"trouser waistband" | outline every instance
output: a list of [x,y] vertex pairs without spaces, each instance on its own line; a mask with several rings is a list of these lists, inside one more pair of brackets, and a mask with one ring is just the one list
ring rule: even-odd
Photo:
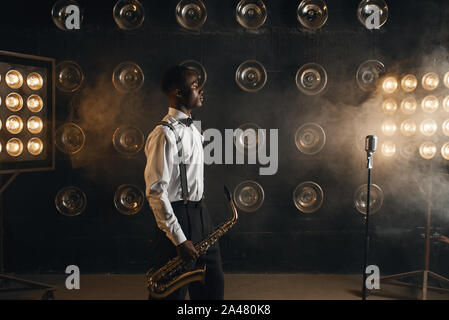
[[180,200],[180,201],[171,202],[171,205],[174,206],[182,206],[193,207],[197,207],[201,205],[202,201],[203,200],[197,201],[192,201],[188,200],[187,203],[184,203],[184,200]]

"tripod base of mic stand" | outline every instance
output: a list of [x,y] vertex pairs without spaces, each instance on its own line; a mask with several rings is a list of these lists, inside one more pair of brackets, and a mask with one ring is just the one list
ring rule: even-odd
[[[53,292],[58,289],[50,285],[38,282],[27,280],[21,279],[10,275],[0,274],[0,294],[6,292],[28,291],[35,290],[44,290],[44,294],[41,296],[42,300],[54,300],[54,296]],[[16,283],[22,285],[22,287],[17,287],[11,288],[9,287],[11,283]]]
[[[427,291],[430,290],[439,292],[444,293],[449,293],[449,288],[441,288],[428,285],[429,278],[433,278],[441,283],[444,283],[449,286],[449,279],[428,270],[419,270],[415,271],[397,274],[381,277],[380,280],[381,285],[386,284],[409,287],[422,288],[422,300],[427,300]],[[398,280],[403,279],[411,277],[420,277],[422,282],[419,284],[413,284]],[[370,290],[372,294],[376,290]]]

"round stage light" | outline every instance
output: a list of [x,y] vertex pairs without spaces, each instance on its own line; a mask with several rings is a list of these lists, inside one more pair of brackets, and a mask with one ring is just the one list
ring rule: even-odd
[[238,152],[252,154],[257,153],[257,149],[263,146],[265,142],[265,134],[263,130],[257,124],[251,123],[245,123],[238,127],[234,132],[234,143]]
[[378,79],[385,74],[385,67],[383,63],[379,61],[375,60],[367,60],[360,65],[357,71],[356,75],[356,79],[357,83],[361,90],[367,92],[376,90]]
[[87,200],[86,196],[84,192],[78,188],[73,186],[69,186],[64,188],[59,191],[55,197],[55,205],[57,210],[62,214],[66,216],[76,216],[82,213],[86,208],[87,204]]
[[237,4],[236,11],[236,19],[240,25],[248,29],[257,29],[265,23],[267,16],[267,12],[266,7],[263,1],[259,0],[242,0]]
[[439,75],[433,72],[429,72],[424,75],[422,79],[422,85],[425,90],[431,91],[436,89],[439,85]]
[[391,98],[389,98],[385,100],[382,105],[383,112],[390,115],[395,113],[398,107],[398,106],[395,100]]
[[383,89],[385,93],[389,94],[393,93],[397,90],[398,84],[398,83],[396,78],[392,76],[389,76],[385,78],[382,83],[382,89]]
[[248,60],[244,62],[237,68],[235,76],[235,80],[239,87],[243,90],[249,92],[256,92],[260,90],[264,87],[267,80],[267,75],[265,67],[262,64],[255,60]]
[[[374,214],[380,210],[382,206],[383,202],[384,195],[382,190],[379,186],[375,184],[371,184],[370,193],[370,201],[369,208],[370,214]],[[354,195],[354,206],[359,213],[366,215],[367,207],[367,183],[359,187],[356,191]]]
[[446,72],[444,78],[444,84],[448,89],[449,87],[449,72]]
[[35,156],[36,156],[42,153],[43,149],[43,143],[41,139],[37,138],[32,138],[28,141],[27,148],[29,153]]
[[43,85],[43,80],[42,76],[38,73],[35,72],[30,74],[27,77],[27,84],[29,88],[35,91],[41,89]]
[[11,93],[7,95],[5,100],[5,104],[8,109],[15,112],[21,110],[23,106],[23,100],[21,96],[19,94],[15,93]]
[[[69,6],[75,6],[80,8],[77,1],[71,0],[59,0],[53,5],[51,13],[52,19],[55,24],[60,30],[67,31],[76,31],[74,20],[75,19],[66,20],[74,14],[73,8],[69,8]],[[82,12],[78,12],[80,20],[80,29],[83,18]],[[74,26],[69,29],[66,22],[73,22]]]
[[40,112],[42,110],[43,106],[43,101],[41,97],[37,95],[31,95],[27,100],[27,106],[30,111],[34,113]]
[[[380,27],[384,25],[388,18],[389,12],[388,6],[384,0],[362,0],[359,4],[357,11],[357,15],[358,19],[363,26],[368,29],[371,29],[375,27]],[[371,26],[372,23],[368,23],[368,19],[372,19],[371,18],[375,11],[379,13],[379,26]]]
[[22,119],[18,116],[17,115],[13,115],[9,117],[8,117],[5,123],[5,128],[6,126],[7,131],[13,134],[17,134],[21,132],[23,128],[23,123]]
[[399,148],[399,153],[404,159],[408,160],[415,156],[417,153],[418,148],[416,143],[411,141],[404,143],[402,143]]
[[64,92],[74,92],[78,90],[81,86],[84,80],[84,75],[82,70],[80,66],[76,62],[72,61],[63,61],[57,64],[55,73],[56,75],[56,85],[58,89]]
[[387,157],[393,157],[396,153],[396,145],[394,142],[390,141],[385,141],[387,142],[382,143],[381,148],[382,154]]
[[395,134],[397,130],[397,127],[395,122],[391,119],[387,119],[385,120],[384,120],[381,127],[383,134],[387,136],[391,136]]
[[295,205],[298,210],[304,213],[312,213],[317,211],[322,206],[324,198],[324,194],[322,188],[316,183],[311,181],[307,181],[298,185],[293,192],[293,201]]
[[436,144],[430,141],[426,141],[428,142],[424,142],[420,145],[419,152],[422,158],[427,159],[427,160],[431,159],[436,155],[437,149]]
[[406,119],[401,123],[400,130],[403,135],[408,137],[412,136],[416,133],[416,129],[417,127],[415,121],[411,119]]
[[426,119],[421,123],[420,128],[420,130],[423,135],[427,136],[431,136],[435,134],[438,128],[436,121],[432,119]]
[[115,193],[114,198],[114,204],[116,208],[121,214],[128,215],[134,215],[140,212],[144,206],[145,202],[145,197],[143,192],[135,185],[126,184],[118,187]]
[[449,96],[446,96],[443,101],[442,103],[443,107],[446,112],[449,112]]
[[113,18],[118,27],[123,30],[133,30],[139,28],[142,24],[145,18],[145,11],[143,6],[140,1],[136,0],[118,0],[113,9]]
[[185,66],[193,70],[197,73],[198,77],[198,83],[200,88],[202,88],[204,85],[207,79],[207,74],[205,69],[202,65],[202,64],[194,60],[187,60],[182,62],[181,61],[180,65]]
[[112,80],[115,88],[119,91],[123,93],[135,92],[139,90],[142,86],[144,82],[144,75],[142,70],[137,64],[133,62],[128,61],[120,64],[114,69],[113,74]]
[[405,114],[409,115],[414,114],[417,108],[417,103],[415,98],[413,97],[408,97],[404,99],[403,99],[401,103],[401,111]]
[[446,119],[442,125],[442,130],[444,135],[449,136],[449,119]]
[[58,128],[55,133],[55,142],[56,146],[61,152],[72,155],[78,153],[83,148],[85,141],[85,135],[83,130],[77,125],[73,123],[66,123]]
[[427,113],[432,113],[436,111],[437,110],[439,106],[439,102],[438,98],[432,95],[429,95],[424,98],[421,103],[422,110]]
[[319,125],[315,123],[306,123],[299,127],[296,132],[295,137],[295,142],[298,149],[301,152],[308,155],[314,155],[320,152],[323,148],[325,144],[326,140],[326,135],[324,129]]
[[449,160],[449,142],[448,142],[444,144],[441,149],[441,153],[443,158],[447,160]]
[[415,75],[411,74],[408,74],[404,76],[401,81],[401,85],[402,89],[406,92],[411,92],[415,90],[418,84],[418,81]]
[[28,119],[27,124],[28,131],[33,134],[39,134],[43,129],[43,122],[40,117],[33,116]]
[[20,88],[23,84],[23,77],[21,73],[19,71],[15,70],[11,70],[7,72],[5,77],[5,81],[8,86],[13,89],[17,89]]
[[297,19],[300,23],[302,25],[308,29],[312,30],[316,30],[322,27],[326,22],[328,18],[328,11],[326,3],[322,0],[302,0],[297,9]]
[[23,145],[22,141],[16,138],[13,138],[9,140],[6,145],[6,150],[9,155],[15,157],[20,156],[18,155],[22,154],[23,149]]
[[320,65],[316,63],[307,63],[298,69],[295,77],[295,81],[297,86],[300,91],[307,95],[316,95],[323,91],[327,84],[327,73],[325,69]]
[[114,133],[112,140],[114,148],[120,153],[127,156],[131,156],[135,155],[143,148],[145,141],[144,135],[141,130],[135,127],[127,125],[124,125],[117,128]]
[[237,185],[233,193],[233,197],[237,207],[242,210],[246,212],[253,212],[259,209],[263,203],[264,199],[264,191],[260,184],[256,183],[258,182],[247,180],[249,181],[244,181]]
[[176,19],[179,25],[187,29],[191,30],[195,30],[200,28],[205,22],[207,18],[207,12],[206,8],[204,4],[201,0],[182,0],[177,3],[176,9]]

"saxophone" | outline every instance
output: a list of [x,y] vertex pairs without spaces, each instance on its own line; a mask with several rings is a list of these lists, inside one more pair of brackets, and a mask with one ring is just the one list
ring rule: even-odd
[[[200,281],[204,283],[206,269],[205,265],[201,268],[193,270],[189,270],[190,263],[187,263],[178,256],[176,256],[158,270],[150,269],[146,274],[148,278],[147,287],[152,297],[157,298],[163,298],[169,295],[176,290],[189,283],[196,281]],[[209,248],[211,246],[221,237],[234,226],[238,218],[238,213],[230,193],[226,186],[224,186],[224,193],[227,200],[229,201],[233,214],[231,219],[221,224],[205,238],[194,245],[200,257],[203,256]]]

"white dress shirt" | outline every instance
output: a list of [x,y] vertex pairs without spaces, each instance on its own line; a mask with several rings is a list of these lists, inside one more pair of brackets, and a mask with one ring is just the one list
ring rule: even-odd
[[[175,135],[168,126],[158,125],[149,135],[146,141],[145,148],[145,152],[147,159],[144,175],[146,184],[146,197],[155,216],[158,227],[165,232],[167,236],[172,242],[176,246],[187,240],[185,235],[179,224],[171,206],[171,202],[182,200],[182,194],[178,154]],[[188,200],[193,201],[198,201],[202,199],[204,186],[203,179],[204,163],[203,146],[204,138],[194,124],[187,126],[176,120],[188,118],[188,115],[174,108],[169,108],[168,114],[162,119],[173,125],[181,140],[186,168],[187,183],[189,195]]]

